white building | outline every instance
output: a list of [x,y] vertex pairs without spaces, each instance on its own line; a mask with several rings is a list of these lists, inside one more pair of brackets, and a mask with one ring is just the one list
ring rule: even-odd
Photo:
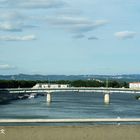
[[68,88],[70,86],[67,84],[55,84],[41,83],[37,83],[36,85],[31,88]]
[[129,83],[129,88],[134,88],[132,89],[140,88],[140,82],[132,82],[134,83]]

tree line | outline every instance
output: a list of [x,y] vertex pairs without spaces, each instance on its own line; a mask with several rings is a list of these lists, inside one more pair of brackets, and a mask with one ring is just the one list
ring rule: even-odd
[[0,88],[30,88],[37,84],[38,83],[42,83],[63,84],[68,84],[72,87],[105,87],[120,88],[125,87],[123,88],[128,88],[128,86],[129,86],[127,82],[123,81],[122,83],[122,81],[110,80],[108,82],[104,81],[90,80],[82,80],[68,81],[64,80],[56,81],[34,81],[18,80],[0,80]]

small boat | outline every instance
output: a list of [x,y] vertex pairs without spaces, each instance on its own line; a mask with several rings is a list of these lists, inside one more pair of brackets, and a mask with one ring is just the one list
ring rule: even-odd
[[20,95],[19,94],[18,99],[24,99],[24,96]]
[[17,99],[26,99],[31,95],[27,94],[22,94],[24,95],[18,95]]
[[140,94],[139,96],[135,96],[136,99],[139,100],[140,100]]
[[30,95],[29,94],[25,94],[24,97],[26,100]]
[[36,97],[38,95],[35,93],[33,93],[29,95],[28,99],[31,99]]

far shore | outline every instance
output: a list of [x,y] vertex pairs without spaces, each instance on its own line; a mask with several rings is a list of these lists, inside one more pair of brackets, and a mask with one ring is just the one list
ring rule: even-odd
[[139,140],[140,138],[140,125],[95,125],[93,126],[0,126],[0,130],[4,130],[5,134],[0,134],[0,140],[19,140],[17,139],[24,140]]

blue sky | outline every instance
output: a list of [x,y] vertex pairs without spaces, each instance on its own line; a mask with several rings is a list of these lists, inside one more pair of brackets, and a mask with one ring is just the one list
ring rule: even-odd
[[17,74],[21,73],[30,74],[64,74],[68,75],[73,74],[75,75],[80,74],[140,74],[140,67],[139,63],[140,57],[139,53],[140,51],[140,28],[139,24],[140,22],[140,1],[136,0],[0,0],[0,74]]

